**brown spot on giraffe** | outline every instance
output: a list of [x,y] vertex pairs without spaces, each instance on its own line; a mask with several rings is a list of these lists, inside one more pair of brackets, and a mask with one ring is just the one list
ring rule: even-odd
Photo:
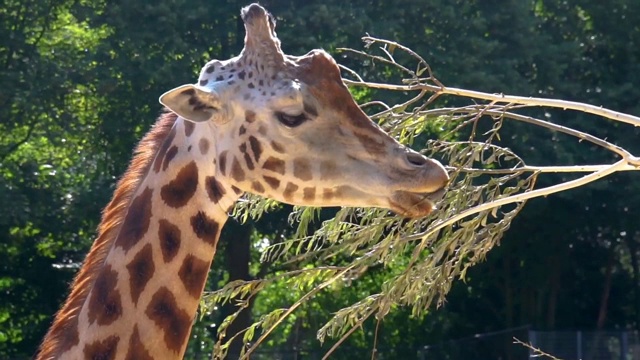
[[242,143],[239,148],[239,150],[243,153],[243,157],[245,160],[246,165],[247,163],[247,167],[249,170],[253,170],[254,169],[254,165],[252,160],[248,152],[247,151],[247,143]]
[[214,203],[218,203],[223,196],[224,196],[226,192],[223,187],[221,183],[213,176],[209,176],[205,178],[205,187],[207,191],[210,200]]
[[192,216],[190,222],[193,230],[197,237],[202,240],[211,245],[215,246],[219,230],[219,224],[214,220],[208,217],[203,211],[199,211],[196,215]]
[[239,182],[243,181],[245,178],[245,174],[238,160],[234,157],[233,161],[231,166],[230,175],[233,179]]
[[246,110],[245,113],[245,118],[246,122],[251,123],[253,123],[256,119],[256,114],[255,112],[250,110]]
[[[186,120],[184,121],[183,121],[185,133],[185,136],[188,137],[192,134],[195,128],[195,124],[193,122]],[[198,100],[194,97],[193,96],[190,100],[190,104],[192,99],[197,101]],[[191,104],[194,105],[196,104]]]
[[252,160],[249,154],[247,153],[245,153],[244,156],[245,161],[249,170],[253,170],[254,169],[254,165]]
[[324,190],[323,188],[322,198],[325,200],[330,200],[333,198],[334,192],[332,189],[325,188]]
[[178,152],[178,147],[174,145],[168,150],[163,162],[162,169],[164,172],[167,169],[170,163],[177,154]]
[[249,143],[252,151],[254,155],[255,162],[259,162],[261,154],[262,154],[262,147],[260,143],[254,136],[250,136],[249,139]]
[[151,201],[153,190],[146,186],[145,190],[132,201],[124,221],[116,242],[116,246],[122,247],[125,251],[129,251],[144,235],[148,230],[152,214],[151,205]]
[[129,278],[131,297],[134,304],[137,305],[139,297],[148,282],[152,277],[155,271],[155,266],[153,260],[153,253],[151,244],[147,243],[134,257],[130,263],[126,266],[129,274]]
[[153,166],[154,171],[157,173],[159,172],[164,158],[167,151],[172,144],[174,138],[176,134],[176,129],[173,127],[162,144],[156,156]]
[[210,145],[210,141],[205,138],[201,138],[199,141],[199,148],[202,155],[206,155],[208,152]]
[[209,263],[189,254],[184,260],[179,270],[178,274],[188,293],[195,299],[199,299],[204,287],[209,268]]
[[255,181],[253,182],[252,183],[252,190],[260,194],[264,193],[265,190],[263,186],[260,182]]
[[278,188],[280,184],[280,180],[276,178],[268,176],[263,176],[263,178],[268,185],[274,190]]
[[296,185],[292,183],[287,183],[287,184],[283,193],[283,196],[285,200],[290,201],[293,199],[293,194],[297,191],[299,187]]
[[161,197],[168,206],[175,208],[179,208],[187,204],[187,202],[194,196],[198,182],[198,169],[195,161],[191,161],[188,165],[184,166],[177,174],[176,178],[161,188]]
[[315,198],[315,193],[316,189],[314,187],[310,187],[308,188],[304,188],[303,191],[303,201],[305,201],[312,202]]
[[284,175],[285,171],[285,162],[282,160],[277,158],[271,157],[269,157],[265,162],[262,167],[263,169],[272,171],[279,174]]
[[202,86],[204,86],[208,84],[208,79],[203,79],[199,81],[199,85]]
[[306,159],[300,158],[296,158],[293,163],[293,174],[295,177],[304,181],[308,181],[312,179],[312,171],[310,162]]
[[129,340],[128,348],[127,353],[125,360],[154,360],[145,347],[141,340],[137,324],[136,326],[135,324],[133,332]]
[[161,252],[165,263],[169,263],[174,259],[178,252],[181,244],[181,230],[175,225],[165,219],[159,220],[158,233],[158,240],[159,238]]
[[246,129],[244,125],[241,125],[239,129],[239,136],[240,136],[246,133]]
[[284,154],[286,150],[285,150],[284,146],[279,143],[275,141],[271,141],[271,146],[273,150],[279,153]]
[[175,296],[167,287],[161,287],[152,297],[146,310],[145,314],[163,331],[164,335],[163,339],[168,349],[171,351],[179,353],[182,347],[186,342],[190,330],[191,322],[190,316],[178,306]]
[[225,150],[220,153],[218,157],[219,160],[218,165],[221,175],[226,175],[227,154],[227,151]]
[[90,344],[85,345],[83,351],[85,359],[98,360],[111,360],[115,359],[116,355],[117,348],[120,338],[115,335],[106,338],[102,340],[97,340]]
[[118,274],[111,266],[107,264],[98,276],[95,282],[90,296],[88,310],[88,319],[91,324],[97,321],[99,326],[109,325],[122,316],[122,305],[120,291],[116,289],[118,278]]

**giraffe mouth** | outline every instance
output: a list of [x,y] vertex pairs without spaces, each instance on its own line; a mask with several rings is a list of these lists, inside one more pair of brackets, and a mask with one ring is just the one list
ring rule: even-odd
[[413,218],[426,216],[436,209],[436,203],[443,198],[446,191],[444,187],[436,191],[428,193],[418,193],[406,191],[396,191],[389,200],[391,210],[402,216]]

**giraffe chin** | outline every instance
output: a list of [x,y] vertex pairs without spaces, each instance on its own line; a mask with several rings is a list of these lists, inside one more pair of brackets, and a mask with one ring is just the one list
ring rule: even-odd
[[405,191],[396,191],[389,200],[390,209],[399,215],[410,218],[414,218],[423,217],[429,215],[432,211],[436,209],[435,203],[441,199],[445,192],[444,188],[431,193],[417,193]]

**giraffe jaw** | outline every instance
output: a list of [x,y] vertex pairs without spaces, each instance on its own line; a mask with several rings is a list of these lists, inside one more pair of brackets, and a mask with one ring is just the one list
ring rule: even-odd
[[396,191],[389,200],[391,210],[402,216],[413,218],[423,217],[429,214],[436,209],[435,203],[439,201],[444,195],[446,190],[444,187],[438,190],[430,193],[417,193],[405,191]]

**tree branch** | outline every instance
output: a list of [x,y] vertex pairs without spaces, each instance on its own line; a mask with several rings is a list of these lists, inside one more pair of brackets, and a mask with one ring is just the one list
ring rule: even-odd
[[640,126],[640,118],[635,116],[592,105],[576,102],[563,100],[544,98],[515,96],[500,94],[493,94],[449,87],[440,87],[433,85],[423,84],[401,85],[387,84],[371,82],[363,82],[344,79],[343,80],[347,86],[364,86],[376,89],[392,90],[399,91],[420,91],[424,90],[440,94],[445,94],[493,101],[497,103],[505,103],[509,104],[513,103],[534,106],[558,108],[565,110],[569,109],[597,115],[636,126]]
[[11,145],[10,145],[4,153],[0,155],[0,162],[2,162],[22,145],[27,142],[30,138],[36,126],[37,121],[32,121],[29,125],[29,127],[27,133],[22,139]]
[[555,193],[579,187],[600,179],[618,171],[622,168],[629,164],[624,160],[620,160],[614,164],[603,168],[600,170],[575,180],[569,181],[555,185],[531,191],[510,196],[478,205],[469,209],[465,210],[454,216],[438,223],[430,229],[424,232],[405,237],[402,241],[411,241],[421,239],[425,239],[447,226],[451,225],[464,218],[481,212],[487,210],[513,203],[520,202],[533,198],[545,196]]

